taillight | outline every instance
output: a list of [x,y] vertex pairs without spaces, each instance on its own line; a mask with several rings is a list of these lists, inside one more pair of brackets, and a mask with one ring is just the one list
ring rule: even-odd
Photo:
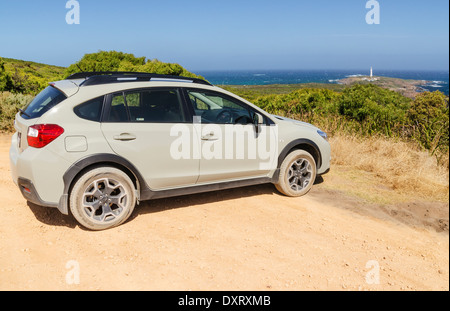
[[64,129],[58,125],[48,124],[43,124],[45,125],[39,124],[41,125],[36,125],[29,127],[28,132],[27,139],[29,147],[39,148],[43,148],[64,133]]

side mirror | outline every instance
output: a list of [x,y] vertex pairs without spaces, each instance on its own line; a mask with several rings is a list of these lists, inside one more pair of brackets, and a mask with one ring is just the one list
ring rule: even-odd
[[264,119],[262,115],[258,113],[254,113],[253,118],[253,123],[255,127],[256,133],[259,133],[260,131],[260,124],[261,126],[264,122]]
[[264,119],[263,116],[258,113],[254,113],[253,118],[253,124],[256,126],[260,125],[264,123]]

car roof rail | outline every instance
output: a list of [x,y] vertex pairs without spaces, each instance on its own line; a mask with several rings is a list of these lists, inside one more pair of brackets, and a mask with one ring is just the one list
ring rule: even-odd
[[105,71],[103,72],[81,72],[73,74],[66,78],[66,80],[70,80],[85,79],[85,81],[79,85],[82,86],[87,86],[105,84],[111,83],[128,82],[136,82],[161,81],[184,82],[194,83],[207,85],[212,86],[212,84],[205,80],[197,78],[185,77],[181,76],[169,75],[157,74],[153,73],[135,72],[123,72]]

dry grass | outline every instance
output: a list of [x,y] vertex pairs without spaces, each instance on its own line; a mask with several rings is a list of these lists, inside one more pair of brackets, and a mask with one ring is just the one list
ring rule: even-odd
[[391,139],[374,137],[370,138],[357,138],[353,136],[338,134],[331,138],[333,158],[333,165],[355,169],[361,172],[360,181],[367,172],[379,183],[374,191],[382,192],[383,189],[389,189],[411,199],[422,199],[449,202],[449,184],[448,153],[443,163],[438,164],[436,158],[432,156],[426,151],[419,150],[413,144]]

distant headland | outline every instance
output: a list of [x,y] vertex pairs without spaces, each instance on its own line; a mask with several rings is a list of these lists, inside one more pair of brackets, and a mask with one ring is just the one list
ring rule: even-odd
[[352,77],[348,77],[337,81],[337,83],[342,85],[365,84],[372,84],[388,89],[395,91],[401,94],[406,97],[412,98],[414,99],[418,93],[425,91],[425,89],[421,87],[430,83],[433,81],[419,80],[408,80],[396,78],[386,77],[372,76],[354,76]]

